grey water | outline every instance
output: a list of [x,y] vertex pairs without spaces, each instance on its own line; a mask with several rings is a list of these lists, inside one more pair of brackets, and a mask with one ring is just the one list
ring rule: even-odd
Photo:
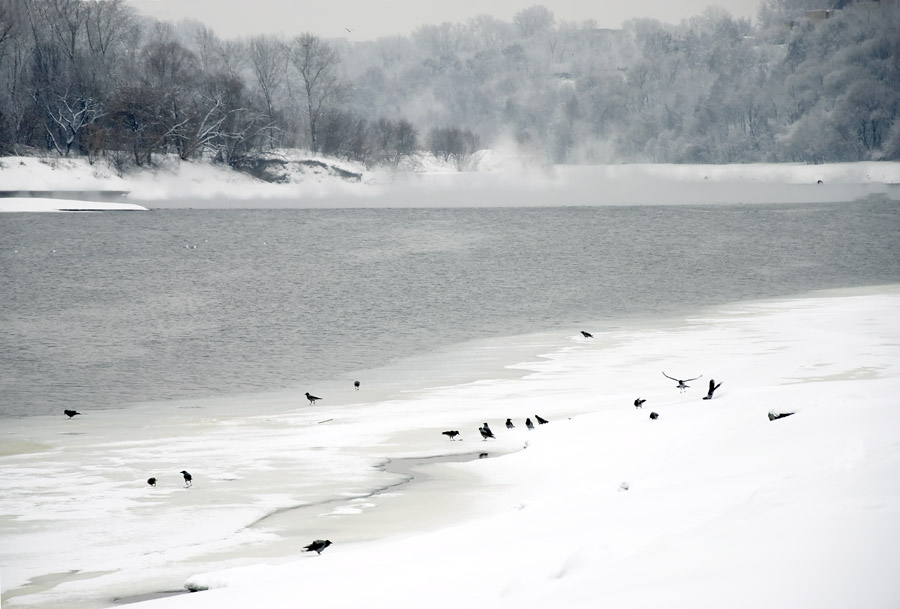
[[655,318],[714,304],[797,294],[813,290],[900,282],[900,208],[891,201],[860,201],[841,204],[789,204],[445,209],[161,210],[128,213],[0,214],[0,417],[57,414],[64,408],[123,408],[135,403],[259,392],[297,387],[314,380],[348,378],[361,371],[465,341],[545,331],[574,332],[625,317]]

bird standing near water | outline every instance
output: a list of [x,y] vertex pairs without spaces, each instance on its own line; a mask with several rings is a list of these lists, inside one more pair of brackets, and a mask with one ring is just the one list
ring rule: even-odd
[[452,441],[459,435],[459,431],[457,430],[447,430],[447,431],[440,432],[446,436]]
[[150,487],[155,487],[156,485],[157,479],[154,477],[150,477],[147,481],[148,485],[152,486]]
[[69,419],[70,419],[77,415],[78,415],[82,414],[74,410],[67,409],[63,411],[65,415],[67,415]]
[[708,395],[702,398],[704,400],[711,400],[715,391],[721,386],[722,382],[716,384],[713,378],[709,382]]
[[677,379],[668,375],[663,371],[663,375],[672,380],[677,381],[677,388],[679,388],[682,393],[689,387],[686,383],[690,381],[696,380],[703,377],[702,375],[693,378],[681,380],[682,379]]
[[581,334],[586,338],[593,338],[593,335],[590,333],[585,331],[581,331]]
[[512,422],[510,418],[507,418],[506,422],[505,424],[507,429],[514,429],[515,427],[514,423]]
[[635,409],[636,408],[642,408],[643,402],[644,404],[647,400],[639,397],[634,402]]
[[304,547],[304,551],[314,551],[319,555],[328,547],[333,543],[329,540],[316,540]]
[[538,415],[535,415],[535,418],[538,423],[538,424],[542,425],[548,423],[548,420],[547,420],[542,417]]
[[485,422],[482,427],[479,427],[479,431],[482,436],[485,442],[488,438],[495,438],[493,433],[490,429],[487,422]]
[[185,488],[192,487],[192,475],[188,472],[184,470],[183,470],[179,473],[182,473],[184,478],[185,484]]
[[318,400],[322,399],[322,398],[312,395],[308,392],[306,392],[305,395],[311,404],[313,404]]
[[355,380],[357,381],[354,381],[354,386],[356,390],[359,390],[361,384],[359,380]]
[[526,418],[525,424],[527,429],[532,430],[534,429],[534,425],[530,418]]

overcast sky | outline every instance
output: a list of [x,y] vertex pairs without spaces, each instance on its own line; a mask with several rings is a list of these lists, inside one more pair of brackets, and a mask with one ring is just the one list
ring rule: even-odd
[[543,2],[532,0],[445,0],[437,2],[425,0],[324,0],[315,2],[298,0],[128,0],[145,14],[164,20],[197,19],[210,27],[223,37],[228,38],[262,33],[292,35],[310,31],[324,38],[346,37],[351,40],[367,40],[398,34],[407,35],[421,25],[448,22],[462,22],[481,14],[489,14],[503,21],[510,21],[518,11],[539,3],[551,10],[558,21],[582,21],[593,18],[600,27],[617,28],[625,20],[637,17],[650,17],[675,24],[683,18],[701,14],[707,6],[720,6],[736,17],[754,18],[761,0],[628,0],[613,2],[601,0],[550,0]]

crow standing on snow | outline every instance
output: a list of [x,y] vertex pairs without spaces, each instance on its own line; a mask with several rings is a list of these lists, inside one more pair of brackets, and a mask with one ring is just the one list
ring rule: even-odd
[[359,390],[361,384],[359,380],[355,380],[357,381],[354,381],[354,386],[356,390]]
[[547,420],[542,417],[538,415],[535,415],[535,419],[537,420],[538,424],[542,425],[548,423],[548,420]]
[[183,469],[180,473],[182,473],[184,478],[185,484],[185,488],[191,487],[192,485],[192,475]]
[[515,427],[514,423],[512,422],[510,418],[508,418],[505,424],[507,429],[514,429]]
[[155,487],[156,485],[157,479],[154,477],[150,477],[147,481],[148,485],[152,486],[150,487]]
[[525,424],[527,429],[531,430],[534,429],[534,425],[530,418],[526,418]]
[[304,547],[304,551],[314,551],[319,555],[328,547],[333,543],[329,540],[315,540],[310,544]]
[[585,331],[581,331],[581,334],[586,338],[593,338],[593,335],[590,333]]
[[709,382],[709,387],[707,396],[706,396],[701,399],[706,400],[711,400],[713,397],[715,391],[721,386],[722,382],[716,384],[713,378]]
[[634,406],[637,408],[642,408],[643,403],[645,403],[647,399],[643,399],[639,397],[634,402]]
[[74,410],[67,409],[63,411],[65,415],[67,415],[69,419],[70,419],[77,415],[78,415],[82,414]]
[[305,395],[311,404],[313,404],[318,400],[322,399],[322,398],[312,395],[308,392],[306,392]]
[[450,430],[441,432],[441,433],[446,436],[452,441],[459,435],[459,431],[455,430]]
[[492,432],[489,427],[486,421],[483,426],[479,427],[479,431],[482,436],[485,442],[488,438],[496,438]]

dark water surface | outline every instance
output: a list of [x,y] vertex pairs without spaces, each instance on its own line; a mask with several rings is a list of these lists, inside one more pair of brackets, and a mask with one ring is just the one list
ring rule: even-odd
[[811,290],[900,282],[900,210],[895,203],[871,201],[839,204],[446,209],[243,210],[161,210],[125,213],[0,215],[0,416],[58,413],[63,407],[124,407],[129,403],[290,388],[315,379],[331,379],[462,341],[550,330],[577,332],[581,327],[627,316],[655,317],[710,304],[795,294]]

